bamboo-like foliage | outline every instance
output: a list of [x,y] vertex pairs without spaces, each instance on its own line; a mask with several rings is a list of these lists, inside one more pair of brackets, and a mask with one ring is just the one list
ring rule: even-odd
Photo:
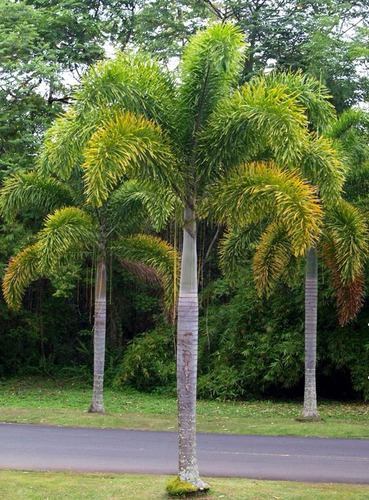
[[41,257],[42,268],[50,272],[60,262],[66,262],[82,250],[97,244],[97,228],[89,214],[76,207],[66,207],[55,211],[54,213],[46,217],[44,225],[39,234],[39,242],[38,247]]
[[320,233],[320,225],[322,217],[322,213],[313,188],[309,186],[303,181],[299,179],[296,171],[284,171],[271,162],[267,163],[260,162],[243,165],[231,176],[227,182],[220,185],[212,191],[209,203],[215,216],[221,219],[228,219],[241,225],[246,225],[251,222],[257,222],[268,214],[282,222],[289,237],[295,255],[303,255],[307,248],[315,243]]
[[2,216],[8,220],[11,220],[26,207],[41,209],[46,213],[58,207],[72,203],[72,192],[66,185],[53,178],[42,176],[36,172],[29,172],[15,175],[5,180],[4,184],[0,192],[0,208]]
[[130,112],[122,114],[116,114],[109,120],[105,121],[92,137],[85,151],[85,161],[83,166],[87,197],[89,202],[96,206],[100,206],[107,198],[110,191],[126,176],[142,176],[170,184],[170,179],[173,175],[172,167],[174,160],[169,145],[165,140],[160,127],[142,117],[138,117]]
[[153,270],[159,278],[163,287],[165,304],[168,309],[173,308],[175,305],[178,287],[179,267],[180,260],[177,251],[169,244],[160,238],[142,234],[140,235],[134,235],[122,238],[115,243],[113,247],[113,251],[117,258],[125,260],[135,263],[144,264]]
[[27,287],[34,281],[41,277],[39,262],[39,250],[37,243],[27,247],[10,260],[5,271],[2,284],[3,294],[6,302],[8,306],[17,311],[21,306],[24,293]]

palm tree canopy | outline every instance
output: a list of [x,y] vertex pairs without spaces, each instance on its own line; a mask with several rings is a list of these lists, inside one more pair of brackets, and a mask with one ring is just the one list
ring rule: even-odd
[[296,171],[284,170],[279,168],[272,162],[261,162],[257,163],[244,164],[231,175],[227,182],[221,183],[211,191],[207,206],[207,210],[211,209],[213,214],[221,220],[229,220],[231,224],[244,225],[261,220],[267,216],[275,218],[283,223],[291,241],[293,249],[295,255],[301,255],[319,238],[322,212],[313,188],[299,178]]

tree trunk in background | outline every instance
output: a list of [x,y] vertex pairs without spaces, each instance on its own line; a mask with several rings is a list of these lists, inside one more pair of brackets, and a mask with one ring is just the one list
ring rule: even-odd
[[316,375],[316,361],[317,339],[317,308],[318,286],[318,260],[316,248],[310,248],[307,255],[306,268],[305,295],[305,375],[304,402],[302,418],[308,420],[321,420],[317,408]]
[[200,479],[198,469],[196,447],[196,399],[197,375],[198,327],[198,295],[197,270],[196,229],[195,210],[187,205],[184,214],[184,228],[180,286],[178,306],[177,353],[177,379],[178,413],[179,459],[179,477],[181,481],[186,481],[201,489],[207,489],[208,485]]
[[91,404],[89,408],[89,412],[104,413],[103,392],[104,369],[105,357],[106,327],[106,265],[105,252],[103,255],[99,257],[97,264],[95,287],[95,301],[94,310],[95,314],[94,323],[94,364],[93,387],[93,394]]

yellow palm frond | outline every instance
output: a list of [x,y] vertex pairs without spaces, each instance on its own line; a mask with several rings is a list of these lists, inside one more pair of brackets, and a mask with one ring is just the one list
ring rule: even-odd
[[19,252],[16,256],[11,258],[5,271],[2,284],[3,292],[5,300],[8,306],[16,310],[20,308],[25,290],[30,284],[41,276],[39,265],[39,249],[38,244],[34,244]]
[[228,220],[235,224],[244,225],[258,222],[267,216],[282,221],[290,238],[294,254],[301,255],[316,242],[321,232],[322,212],[319,202],[315,193],[315,189],[299,178],[297,171],[287,171],[279,168],[273,163],[258,162],[258,163],[244,164],[234,171],[228,180],[218,184],[211,192],[207,202],[207,211],[213,213],[219,220]]

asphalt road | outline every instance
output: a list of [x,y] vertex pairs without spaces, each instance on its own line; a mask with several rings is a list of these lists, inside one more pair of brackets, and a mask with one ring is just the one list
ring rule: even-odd
[[[77,471],[154,474],[177,474],[177,433],[124,430],[120,429],[93,429],[14,424],[0,424],[0,469],[46,470],[73,470]],[[369,484],[369,440],[335,439],[242,435],[198,434],[198,454],[200,473],[205,476],[216,477],[239,477],[259,479],[290,480],[314,482],[339,482]]]

